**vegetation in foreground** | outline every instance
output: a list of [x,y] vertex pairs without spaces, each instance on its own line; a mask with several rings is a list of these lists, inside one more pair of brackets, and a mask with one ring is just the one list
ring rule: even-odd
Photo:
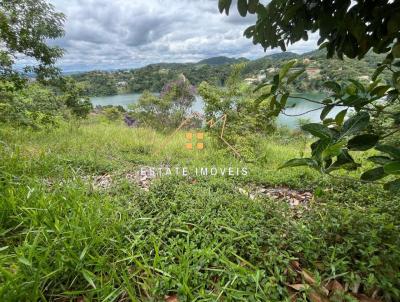
[[[104,109],[105,122],[97,113],[85,120],[92,106],[85,97],[85,85],[58,76],[55,63],[64,51],[46,43],[63,35],[64,16],[45,0],[0,1],[0,34],[3,44],[0,59],[0,199],[0,297],[2,301],[53,301],[57,300],[120,301],[284,301],[399,301],[399,196],[394,193],[400,189],[399,109],[400,81],[399,3],[368,1],[324,1],[314,6],[302,0],[287,2],[274,0],[265,5],[256,0],[238,0],[237,5],[240,15],[257,14],[257,21],[243,33],[261,47],[286,49],[287,44],[308,39],[308,31],[319,32],[319,45],[326,47],[328,57],[362,58],[371,50],[386,57],[372,75],[358,80],[373,79],[372,83],[334,77],[323,84],[331,95],[321,102],[321,123],[303,123],[302,130],[319,139],[311,144],[304,133],[283,136],[273,128],[275,117],[285,112],[290,94],[307,69],[291,60],[267,75],[259,86],[251,92],[231,75],[218,82],[218,70],[210,83],[203,83],[198,87],[205,100],[205,116],[213,121],[230,116],[228,141],[242,134],[245,143],[250,142],[251,161],[239,160],[221,146],[218,131],[208,131],[205,141],[206,149],[191,151],[181,131],[170,137],[146,128],[132,129],[118,123],[121,109],[113,108]],[[179,120],[188,116],[195,92],[185,79],[165,89],[159,98],[147,93],[124,119],[133,125],[135,117],[142,125],[150,114],[153,129],[174,128]],[[203,176],[167,176],[156,178],[134,174],[143,166],[190,168],[213,167],[216,171],[234,167],[250,173]],[[15,67],[21,52],[38,63],[24,68],[24,72],[37,74],[37,84],[30,84]],[[386,192],[376,185],[362,184],[350,177],[360,173],[363,181],[385,181]],[[228,13],[233,1],[219,0],[219,11]],[[155,89],[162,81],[151,83],[146,79],[141,88]],[[327,115],[335,107],[345,107],[333,120]],[[276,169],[284,162],[295,169],[283,171]],[[280,198],[281,192],[289,192],[292,199]],[[308,74],[317,75],[316,68],[308,68]],[[239,139],[234,145],[245,148]],[[334,174],[319,175],[316,171]],[[310,60],[297,63],[307,65]],[[266,126],[272,130],[266,135]]]
[[[200,151],[190,151],[184,148],[184,134],[175,136],[165,148],[160,150],[166,137],[148,129],[133,129],[115,122],[104,122],[97,116],[81,123],[80,127],[66,123],[53,130],[37,132],[27,129],[1,128],[0,210],[0,301],[63,301],[67,300],[124,301],[216,301],[290,301],[291,285],[306,284],[296,292],[296,301],[305,301],[322,286],[333,280],[370,297],[374,295],[388,301],[400,299],[399,196],[390,194],[377,185],[360,185],[355,182],[321,175],[310,169],[276,170],[284,161],[297,156],[304,148],[304,139],[278,135],[260,142],[260,157],[256,164],[239,162],[227,151],[213,148],[206,137],[207,148]],[[161,165],[196,167],[246,166],[250,173],[246,176],[187,177],[167,176],[153,180],[148,191],[141,189],[131,176],[141,167]],[[257,187],[288,186],[313,192],[314,198],[306,205],[293,208],[283,201],[261,196],[254,199],[243,193]],[[316,283],[308,287],[305,278],[299,280],[291,266],[297,262]],[[354,301],[354,296],[338,292],[331,301]]]

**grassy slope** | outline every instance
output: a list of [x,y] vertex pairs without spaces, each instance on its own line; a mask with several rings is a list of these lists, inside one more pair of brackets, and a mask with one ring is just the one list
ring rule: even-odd
[[[289,298],[284,283],[292,281],[285,273],[290,260],[296,258],[321,281],[336,276],[342,283],[360,279],[365,292],[372,291],[377,287],[384,289],[386,295],[400,299],[399,197],[388,195],[378,187],[364,185],[361,190],[356,183],[324,178],[310,170],[296,169],[276,170],[284,160],[299,156],[305,145],[299,140],[286,141],[276,138],[263,142],[257,164],[238,162],[227,152],[208,147],[202,152],[185,151],[183,135],[167,140],[169,144],[159,152],[166,138],[146,129],[130,129],[118,124],[105,124],[91,119],[77,129],[71,124],[49,132],[4,129],[0,130],[0,301],[28,301],[83,297],[100,301],[126,300],[139,301],[161,301],[165,295],[178,293],[181,301],[214,301],[218,298],[224,301],[282,301]],[[148,193],[126,179],[126,175],[145,165],[157,166],[161,164],[182,165],[191,167],[218,166],[247,166],[251,174],[246,177],[215,177],[201,178],[165,177],[155,181]],[[237,191],[238,187],[246,188],[255,185],[283,185],[314,190],[317,195],[310,209],[299,215],[282,202],[265,199],[251,200]],[[104,190],[93,188],[85,178],[105,174],[112,175],[111,188]]]

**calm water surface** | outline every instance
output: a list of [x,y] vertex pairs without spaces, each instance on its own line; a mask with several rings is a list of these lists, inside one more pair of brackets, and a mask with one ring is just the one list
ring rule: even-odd
[[[94,106],[99,105],[103,106],[106,105],[120,105],[127,109],[129,104],[132,104],[137,102],[141,94],[139,93],[135,93],[133,94],[127,94],[111,96],[96,97],[92,97],[91,100]],[[298,127],[299,118],[306,118],[313,122],[318,122],[322,109],[313,111],[301,116],[286,116],[282,114],[278,117],[278,124],[282,126],[286,126],[292,129]],[[288,103],[289,105],[296,104],[296,106],[285,111],[289,115],[295,115],[321,107],[321,105],[293,98],[289,98]],[[302,96],[314,100],[321,100],[324,98],[324,94],[312,93],[306,93],[304,94],[297,94],[294,96]],[[202,112],[203,110],[203,102],[201,97],[197,96],[192,110]],[[342,109],[336,107],[327,117],[332,117]]]
[[112,105],[116,106],[120,105],[127,109],[129,104],[132,104],[138,101],[138,100],[141,95],[140,93],[135,93],[133,94],[124,94],[120,95],[108,96],[94,97],[90,98],[91,101],[94,106],[100,105],[103,106],[108,105]]

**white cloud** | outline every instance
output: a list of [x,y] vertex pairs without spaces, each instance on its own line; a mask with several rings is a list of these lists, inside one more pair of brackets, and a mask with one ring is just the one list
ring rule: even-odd
[[[55,5],[56,9],[65,13],[67,19],[65,24],[66,36],[54,42],[67,50],[64,58],[58,62],[61,67],[68,70],[76,70],[102,68],[127,68],[143,66],[147,64],[161,62],[191,62],[213,56],[247,57],[252,58],[261,57],[265,54],[261,46],[255,45],[243,36],[244,29],[255,22],[255,17],[251,15],[242,19],[233,7],[230,16],[218,13],[217,0],[67,0],[49,0]],[[316,36],[312,35],[308,42],[299,42],[287,49],[299,53],[316,49]],[[279,52],[279,50],[267,50],[267,53]]]

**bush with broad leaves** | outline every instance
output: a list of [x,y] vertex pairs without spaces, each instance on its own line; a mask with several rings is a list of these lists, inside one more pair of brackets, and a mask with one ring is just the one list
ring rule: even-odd
[[[321,123],[309,123],[302,125],[301,129],[317,139],[311,146],[311,156],[307,158],[301,158],[293,159],[285,163],[281,168],[300,166],[309,166],[323,173],[330,173],[338,169],[355,170],[362,165],[354,160],[352,152],[364,152],[374,148],[381,153],[377,156],[372,156],[368,159],[378,166],[363,173],[361,177],[361,181],[375,181],[386,178],[385,188],[394,191],[400,191],[400,142],[389,138],[397,137],[400,130],[399,92],[400,88],[400,62],[394,62],[394,59],[386,59],[377,69],[373,77],[373,81],[367,85],[353,79],[341,82],[331,81],[325,82],[324,86],[331,91],[330,95],[320,102],[301,97],[305,101],[317,103],[321,106]],[[291,68],[296,65],[296,61],[292,60],[285,64],[272,80],[259,85],[256,90],[263,89],[267,91],[260,97],[267,100],[271,103],[269,116],[276,116],[288,109],[286,105],[289,94],[286,86],[305,70],[291,72]],[[388,83],[382,83],[379,74],[386,69],[392,72],[392,81]],[[338,106],[343,109],[333,118],[328,117],[329,113]],[[377,127],[384,121],[386,127]]]

